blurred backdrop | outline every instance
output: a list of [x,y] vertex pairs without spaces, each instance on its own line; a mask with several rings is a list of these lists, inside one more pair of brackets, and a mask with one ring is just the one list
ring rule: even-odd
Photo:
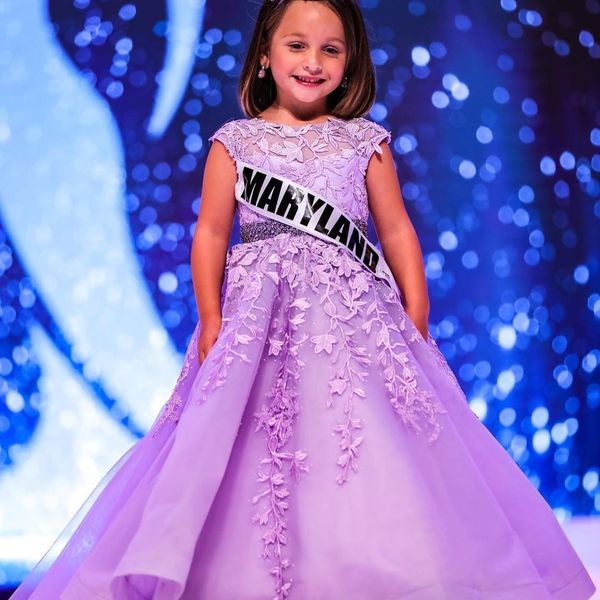
[[[197,318],[189,261],[209,136],[226,120],[243,117],[236,97],[237,81],[259,4],[258,0],[174,0],[135,2],[112,0],[0,0],[0,586],[12,587],[35,564],[110,466],[148,429],[173,388]],[[600,555],[598,527],[600,508],[600,182],[600,2],[591,0],[566,3],[555,0],[362,0],[378,81],[378,98],[368,116],[393,132],[392,147],[407,208],[422,242],[431,301],[430,330],[454,370],[471,406],[552,507],[589,566]],[[237,222],[231,243],[240,242]]]

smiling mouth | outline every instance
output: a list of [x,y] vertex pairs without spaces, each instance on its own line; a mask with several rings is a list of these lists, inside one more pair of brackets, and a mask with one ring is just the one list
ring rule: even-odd
[[315,78],[310,78],[299,76],[293,76],[298,82],[303,84],[306,85],[310,85],[314,86],[324,82],[324,80],[323,79]]

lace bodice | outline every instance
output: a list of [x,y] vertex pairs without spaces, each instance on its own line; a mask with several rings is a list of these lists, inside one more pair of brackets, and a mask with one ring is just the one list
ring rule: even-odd
[[[272,123],[261,118],[231,120],[222,125],[208,140],[217,139],[223,143],[231,157],[271,171],[319,193],[354,219],[367,222],[369,213],[365,175],[370,158],[374,152],[382,153],[380,142],[391,140],[391,133],[380,125],[362,117],[345,120],[330,116],[326,122],[296,126]],[[268,221],[267,217],[258,214],[243,204],[237,203],[240,225]]]

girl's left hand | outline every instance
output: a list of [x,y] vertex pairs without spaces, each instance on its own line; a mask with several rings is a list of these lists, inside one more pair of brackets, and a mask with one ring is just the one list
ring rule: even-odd
[[411,314],[410,310],[406,310],[407,314],[425,341],[429,340],[428,339],[428,319],[427,315],[421,315]]

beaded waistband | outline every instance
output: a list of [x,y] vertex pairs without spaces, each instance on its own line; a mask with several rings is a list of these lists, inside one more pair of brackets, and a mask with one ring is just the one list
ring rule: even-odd
[[[304,231],[297,229],[294,227],[278,221],[270,219],[266,221],[261,221],[240,225],[240,235],[242,243],[248,243],[267,238],[273,237],[281,233],[288,233],[294,235],[308,234]],[[366,236],[368,228],[367,221],[357,219],[353,221],[359,230]]]

